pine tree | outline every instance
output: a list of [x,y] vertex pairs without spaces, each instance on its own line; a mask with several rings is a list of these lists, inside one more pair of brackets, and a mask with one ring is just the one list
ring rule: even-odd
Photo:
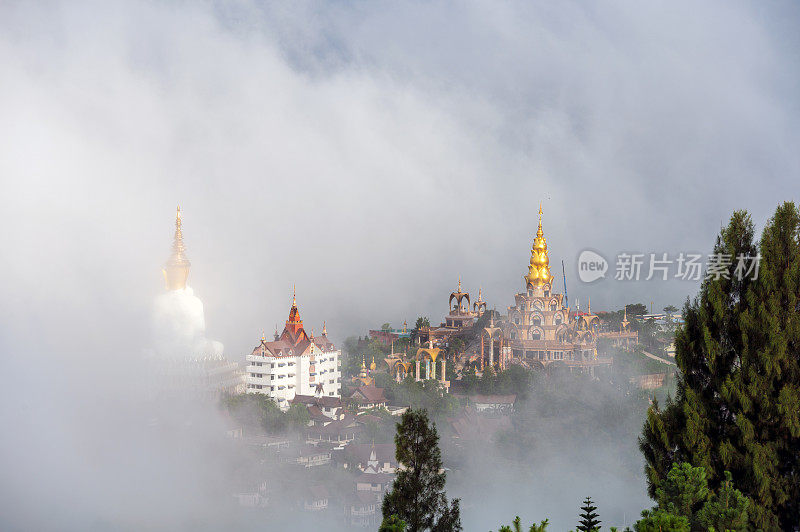
[[696,520],[699,526],[706,530],[711,529],[728,532],[745,532],[748,528],[748,509],[751,501],[739,491],[733,487],[731,473],[726,471],[726,479],[717,493],[712,495],[696,516]]
[[597,519],[598,515],[596,512],[597,508],[593,503],[590,497],[587,497],[584,501],[581,510],[579,525],[575,528],[579,531],[584,532],[591,532],[599,529],[601,521]]
[[404,521],[396,515],[392,515],[384,518],[379,528],[378,532],[405,532],[407,525],[405,521]]
[[435,426],[430,422],[426,411],[409,409],[403,415],[397,426],[397,432],[395,438],[397,461],[405,466],[398,473],[391,490],[383,499],[382,512],[384,519],[394,515],[406,522],[408,532],[419,532],[425,530],[437,532],[457,532],[462,530],[460,516],[459,499],[452,500],[452,505],[448,504],[444,490],[446,475],[442,469],[441,453],[438,444],[438,436]]
[[676,333],[676,363],[679,369],[676,398],[667,401],[663,408],[655,402],[648,413],[640,443],[646,462],[649,492],[654,498],[656,487],[663,483],[674,462],[688,462],[707,471],[709,486],[716,491],[725,481],[725,471],[731,471],[732,484],[752,500],[748,513],[752,526],[763,529],[789,529],[800,521],[800,455],[796,451],[800,443],[800,262],[800,213],[792,202],[779,207],[765,228],[757,249],[751,218],[745,212],[737,211],[718,237],[713,253],[724,255],[736,265],[739,256],[761,256],[758,275],[708,277],[702,284],[699,295],[684,307],[685,324]]
[[[523,532],[521,520],[520,516],[516,516],[512,522],[512,526],[503,525],[499,528],[498,532]],[[545,519],[539,524],[533,523],[527,532],[546,532],[549,525],[549,519]]]

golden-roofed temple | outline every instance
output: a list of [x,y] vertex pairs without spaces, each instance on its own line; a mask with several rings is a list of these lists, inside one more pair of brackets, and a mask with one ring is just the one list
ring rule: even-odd
[[[390,355],[383,360],[388,366],[389,374],[399,383],[411,374],[416,381],[437,380],[445,390],[449,389],[450,383],[446,378],[446,361],[442,353],[442,349],[433,347],[433,341],[429,340],[426,347],[419,347],[416,351],[416,355],[412,358],[405,353],[395,353],[393,349]],[[437,378],[437,363],[440,370]]]
[[[531,250],[528,272],[524,277],[525,291],[515,295],[515,304],[508,307],[507,314],[500,325],[502,332],[500,340],[501,350],[500,362],[512,359],[543,366],[556,362],[571,367],[589,367],[591,372],[595,366],[612,363],[611,358],[598,358],[596,347],[599,325],[599,318],[591,313],[571,312],[564,295],[553,291],[553,277],[550,271],[549,252],[543,229],[542,219],[543,211],[540,203],[538,227]],[[493,334],[488,334],[487,339],[491,338]]]
[[186,287],[191,263],[186,256],[182,233],[181,210],[179,204],[176,211],[175,230],[172,248],[172,253],[162,270],[165,281],[165,286],[168,291],[185,289]]

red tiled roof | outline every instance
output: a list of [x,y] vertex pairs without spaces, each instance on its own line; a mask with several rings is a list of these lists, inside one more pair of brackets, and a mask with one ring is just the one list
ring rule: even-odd
[[[364,403],[382,403],[387,401],[384,395],[384,389],[373,386],[360,386],[355,390],[351,396],[352,397]],[[361,398],[357,397],[356,394],[360,394]]]

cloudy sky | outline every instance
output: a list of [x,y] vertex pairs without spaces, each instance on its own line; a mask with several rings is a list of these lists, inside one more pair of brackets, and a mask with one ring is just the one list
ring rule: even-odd
[[[170,3],[49,2],[37,4],[10,1],[0,6],[0,369],[7,380],[0,415],[19,435],[0,446],[5,461],[25,447],[29,468],[21,468],[0,487],[8,505],[11,480],[57,477],[62,455],[53,453],[49,432],[71,435],[82,404],[97,404],[98,392],[112,393],[100,368],[121,367],[148,346],[153,299],[163,290],[160,268],[169,255],[176,203],[182,205],[193,289],[204,302],[209,336],[225,343],[227,356],[236,359],[286,317],[293,283],[308,327],[319,333],[324,319],[335,341],[388,321],[397,324],[424,314],[438,322],[460,274],[465,287],[501,310],[522,287],[540,201],[557,284],[564,259],[571,300],[592,298],[593,309],[615,308],[632,301],[679,304],[697,289],[692,282],[577,282],[575,261],[581,250],[591,247],[611,259],[619,252],[709,252],[716,232],[734,209],[747,208],[760,227],[781,200],[799,200],[800,146],[800,9],[788,2],[414,2]],[[50,419],[46,433],[36,431],[42,418]],[[63,397],[81,398],[65,409]]]
[[708,251],[720,226],[735,208],[747,208],[761,225],[780,201],[797,198],[799,124],[797,7],[785,4],[639,2],[581,3],[305,3],[282,5],[247,3],[30,4],[10,2],[0,12],[0,152],[3,314],[28,325],[36,307],[71,309],[71,317],[139,324],[161,287],[160,268],[169,251],[175,205],[181,203],[194,292],[204,300],[210,329],[238,354],[284,319],[293,282],[308,326],[319,329],[324,319],[337,339],[387,321],[398,323],[425,314],[438,321],[459,275],[473,293],[481,286],[491,306],[505,307],[522,284],[540,200],[557,283],[565,260],[571,299],[594,297],[594,308],[612,308],[631,301],[680,304],[697,286],[693,283],[622,283],[609,279],[582,286],[574,275],[577,253],[590,246],[612,259],[621,251],[659,252]]

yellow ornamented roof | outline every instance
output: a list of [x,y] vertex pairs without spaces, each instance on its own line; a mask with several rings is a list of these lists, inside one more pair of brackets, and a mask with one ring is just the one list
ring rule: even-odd
[[550,272],[548,250],[542,227],[542,208],[540,202],[539,215],[539,223],[537,232],[532,246],[530,263],[528,273],[524,278],[526,282],[526,287],[535,287],[549,284],[552,280],[552,276]]

